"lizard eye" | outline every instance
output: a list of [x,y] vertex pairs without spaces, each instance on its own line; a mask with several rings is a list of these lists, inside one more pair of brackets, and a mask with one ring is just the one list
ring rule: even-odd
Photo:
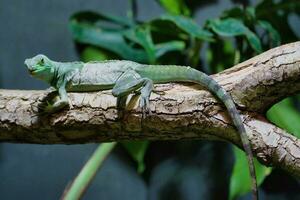
[[44,59],[42,58],[39,63],[39,64],[43,65],[41,64],[44,64]]

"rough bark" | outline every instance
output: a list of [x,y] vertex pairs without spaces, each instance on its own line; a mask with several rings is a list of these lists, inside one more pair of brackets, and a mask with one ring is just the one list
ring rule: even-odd
[[[241,146],[241,141],[222,103],[203,87],[191,84],[164,84],[155,86],[156,92],[151,95],[151,113],[142,120],[141,111],[138,107],[138,96],[130,96],[124,113],[118,112],[116,108],[116,100],[109,91],[105,91],[89,93],[70,93],[71,108],[49,116],[37,116],[37,107],[46,95],[45,91],[0,90],[0,141],[5,142],[51,144],[63,143],[68,144],[130,140],[165,140],[196,139],[225,140]],[[267,165],[273,165],[285,169],[296,176],[300,176],[300,140],[268,122],[264,117],[264,113],[271,105],[285,97],[300,92],[300,42],[279,47],[268,51],[219,74],[213,76],[232,96],[240,109],[254,153],[259,159]]]

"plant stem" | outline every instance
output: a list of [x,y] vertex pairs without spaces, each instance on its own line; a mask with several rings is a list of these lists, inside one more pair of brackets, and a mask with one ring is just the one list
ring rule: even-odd
[[130,6],[130,10],[126,13],[128,13],[128,17],[132,19],[133,22],[136,22],[137,18],[137,4],[136,0],[129,0]]
[[115,142],[111,142],[113,143],[104,143],[100,145],[97,148],[93,154],[85,165],[72,183],[70,187],[64,194],[62,198],[62,200],[76,200],[80,199],[86,190],[92,180],[96,174],[96,173],[108,155],[113,149],[117,143]]
[[187,58],[188,60],[187,59],[187,64],[192,67],[196,68],[199,62],[199,59],[201,47],[202,44],[201,41],[193,37],[191,37],[190,40],[190,46],[188,50]]

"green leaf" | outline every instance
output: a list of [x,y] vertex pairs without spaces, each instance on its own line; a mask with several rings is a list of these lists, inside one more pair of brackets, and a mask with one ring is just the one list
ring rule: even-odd
[[171,14],[180,15],[180,14],[185,15],[190,15],[190,12],[184,1],[185,0],[158,0],[158,1],[165,10]]
[[[230,200],[235,199],[238,197],[243,195],[251,191],[251,179],[249,173],[248,167],[248,163],[244,152],[236,147],[234,147],[235,161],[233,171],[230,182]],[[263,181],[271,172],[272,168],[266,167],[262,165],[255,159],[254,162],[256,171],[256,175],[258,183],[259,186]]]
[[262,46],[260,40],[256,35],[256,34],[249,30],[246,33],[246,37],[250,45],[257,53],[261,53],[262,51]]
[[209,21],[209,27],[211,27],[213,31],[219,35],[227,37],[230,37],[242,35],[246,34],[248,32],[248,28],[239,20],[231,18],[229,18],[222,20],[218,19],[212,20]]
[[170,41],[168,42],[162,43],[155,45],[156,51],[156,58],[158,58],[171,51],[183,51],[185,47],[185,43],[181,41]]
[[214,32],[221,36],[227,37],[231,37],[245,35],[251,47],[258,53],[262,52],[262,48],[261,43],[258,37],[244,25],[242,21],[232,18],[228,18],[222,20],[220,19],[210,20],[208,26],[211,27]]
[[89,47],[84,48],[80,55],[82,61],[86,62],[93,61],[99,61],[113,59],[117,59],[117,57],[111,53],[110,53],[107,51],[91,46],[87,46]]
[[293,134],[297,137],[300,138],[300,112],[296,110],[292,103],[292,99],[291,98],[287,98],[272,106],[267,112],[267,118],[272,122],[278,126]]
[[149,145],[149,141],[131,141],[129,142],[122,142],[122,144],[124,147],[126,149],[133,159],[133,160],[137,162],[138,166],[137,171],[139,172],[137,173],[142,173],[144,171],[145,167],[144,162],[144,158],[146,151],[147,150]]
[[101,26],[102,25],[105,23],[98,23],[101,22],[109,22],[116,25],[126,26],[130,27],[135,25],[133,21],[129,18],[125,17],[120,17],[108,14],[102,13],[97,13],[89,11],[84,11],[76,13],[70,17],[71,21],[74,20],[82,21],[83,22],[94,23]]
[[188,36],[194,37],[201,40],[209,41],[213,41],[212,34],[208,31],[203,29],[193,20],[189,18],[183,16],[179,16],[171,15],[165,14],[167,15],[163,15],[157,19],[151,21],[151,26],[153,29],[157,29],[157,31],[165,31],[171,34],[174,34],[179,35],[178,30],[182,31],[188,34],[190,35]]
[[143,47],[147,53],[148,59],[150,64],[154,64],[156,60],[155,57],[155,47],[152,40],[149,26],[139,26],[133,29],[130,29],[124,32],[125,37],[126,37],[134,42],[135,42]]
[[132,47],[125,42],[122,31],[111,31],[97,27],[93,26],[93,24],[89,24],[84,22],[73,19],[70,23],[71,28],[71,32],[74,40],[81,43],[86,44],[94,45],[101,48],[106,49],[116,54],[124,59],[133,60],[140,62],[146,62],[148,61],[146,52],[141,49],[137,49]]
[[269,32],[269,36],[271,41],[271,47],[275,47],[280,45],[281,43],[281,38],[279,33],[268,21],[262,20],[258,20],[257,22],[259,26],[260,26],[264,29]]

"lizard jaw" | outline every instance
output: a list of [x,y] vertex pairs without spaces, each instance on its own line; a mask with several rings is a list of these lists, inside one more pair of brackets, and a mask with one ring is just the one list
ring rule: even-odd
[[31,59],[26,59],[24,63],[27,67],[28,70],[30,74],[32,74],[34,70],[33,69],[31,63]]

